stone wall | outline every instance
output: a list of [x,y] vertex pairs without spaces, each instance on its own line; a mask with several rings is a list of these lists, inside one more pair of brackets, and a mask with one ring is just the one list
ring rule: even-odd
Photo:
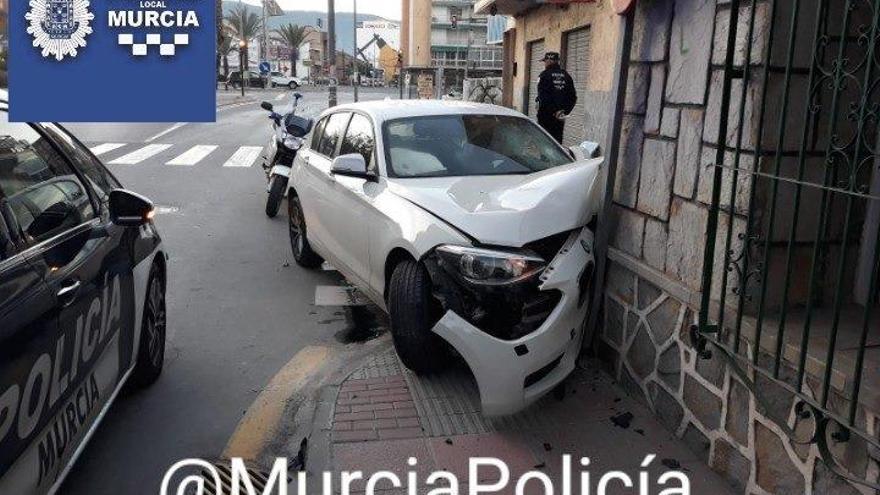
[[[754,101],[764,86],[758,75],[749,80],[744,102],[741,97],[742,81],[734,82],[732,109],[746,106],[742,124],[732,111],[728,136],[718,136],[724,58],[731,6],[724,0],[643,0],[636,3],[636,19],[612,215],[610,259],[605,292],[604,324],[599,337],[599,352],[623,387],[650,406],[664,423],[743,494],[859,494],[855,487],[833,474],[819,458],[818,447],[797,445],[779,427],[806,428],[794,412],[795,398],[768,380],[758,380],[759,389],[767,392],[759,402],[718,355],[710,359],[697,359],[688,334],[698,311],[714,161],[718,147],[733,144],[740,125],[745,126],[740,168],[769,167],[764,156],[756,160],[757,118]],[[876,458],[863,443],[852,441],[835,447],[840,460],[854,473],[877,481],[880,470]],[[751,184],[739,181],[731,214],[721,213],[719,233],[732,229],[732,251],[740,253]],[[758,1],[752,63],[764,59],[770,23],[767,2]],[[724,242],[718,242],[711,290],[714,301],[726,290],[731,298],[733,284],[721,285]],[[860,426],[874,436],[880,434],[878,415],[861,409],[859,416]],[[745,27],[738,30],[736,64],[745,64]],[[766,184],[756,184],[757,218],[765,212]],[[723,206],[730,203],[732,175],[723,174]],[[769,101],[773,100],[777,74],[770,76]],[[838,397],[831,407],[843,413],[845,402]],[[739,16],[747,20],[752,5],[746,2]],[[732,163],[734,153],[726,153],[725,163]],[[755,352],[746,341],[743,353]],[[814,10],[806,0],[804,10]],[[776,35],[785,37],[783,28]]]

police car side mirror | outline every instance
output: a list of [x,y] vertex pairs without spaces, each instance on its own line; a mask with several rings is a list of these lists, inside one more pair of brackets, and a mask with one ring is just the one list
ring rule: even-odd
[[154,206],[152,202],[144,196],[122,189],[112,190],[109,197],[109,207],[110,219],[114,224],[125,227],[139,227],[150,222],[155,214]]

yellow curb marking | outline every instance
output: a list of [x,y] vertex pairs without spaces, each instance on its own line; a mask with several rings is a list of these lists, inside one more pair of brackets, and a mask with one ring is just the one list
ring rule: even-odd
[[248,409],[225,447],[223,454],[224,458],[238,457],[251,461],[255,460],[278,430],[288,399],[310,379],[329,355],[329,348],[309,345],[297,353],[272,379]]

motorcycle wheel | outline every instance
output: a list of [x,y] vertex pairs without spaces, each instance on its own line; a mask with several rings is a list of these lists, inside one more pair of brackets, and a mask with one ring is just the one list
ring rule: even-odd
[[266,215],[270,218],[274,218],[277,214],[280,208],[284,196],[284,192],[288,182],[286,178],[278,176],[273,176],[271,180],[269,191],[269,195],[266,206]]

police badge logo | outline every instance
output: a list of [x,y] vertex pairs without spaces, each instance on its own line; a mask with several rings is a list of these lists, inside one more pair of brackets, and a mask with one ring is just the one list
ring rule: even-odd
[[34,37],[33,46],[41,49],[42,57],[53,57],[60,62],[65,56],[76,57],[78,53],[78,49],[86,46],[85,37],[93,32],[88,23],[95,18],[89,10],[89,0],[29,0],[30,11],[24,16],[29,23],[26,31]]

